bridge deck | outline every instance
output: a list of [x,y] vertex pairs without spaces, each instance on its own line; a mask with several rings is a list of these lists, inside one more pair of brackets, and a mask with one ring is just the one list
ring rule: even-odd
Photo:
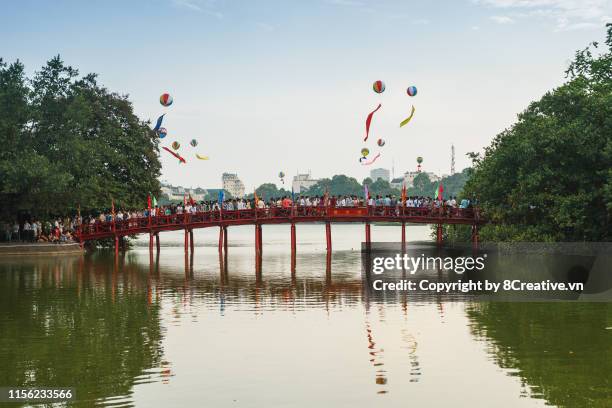
[[478,225],[484,222],[479,216],[478,210],[472,209],[446,208],[419,208],[409,207],[397,209],[393,207],[294,207],[290,208],[274,208],[200,212],[193,214],[177,214],[135,218],[127,220],[104,222],[97,221],[92,224],[82,224],[77,231],[77,239],[82,242],[92,240],[141,234],[146,233],[155,234],[162,231],[187,230],[219,226],[224,227],[238,225],[284,224],[328,222],[346,222],[361,223],[386,222],[432,224],[453,224]]

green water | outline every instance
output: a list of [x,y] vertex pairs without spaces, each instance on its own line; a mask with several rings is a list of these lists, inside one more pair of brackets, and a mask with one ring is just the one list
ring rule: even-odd
[[[481,303],[466,301],[445,302],[439,299],[412,301],[409,297],[374,298],[363,288],[360,253],[352,249],[351,225],[334,230],[346,233],[344,245],[339,238],[330,273],[327,269],[318,231],[301,230],[297,272],[291,275],[284,230],[265,229],[270,244],[264,248],[262,275],[256,275],[249,231],[232,230],[227,270],[220,268],[212,233],[203,236],[194,256],[185,258],[179,236],[165,240],[161,255],[153,258],[140,246],[115,260],[111,254],[99,253],[80,256],[12,258],[0,260],[0,386],[29,387],[76,387],[77,400],[72,406],[118,406],[161,407],[178,406],[313,407],[488,406],[505,407],[528,406],[612,407],[612,306],[608,303]],[[375,233],[381,238],[390,231],[381,226]]]

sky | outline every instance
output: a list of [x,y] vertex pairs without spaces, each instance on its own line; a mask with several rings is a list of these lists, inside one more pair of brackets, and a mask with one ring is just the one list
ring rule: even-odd
[[[281,185],[277,173],[286,172],[285,187],[296,173],[311,172],[313,179],[342,173],[363,180],[373,167],[394,168],[395,177],[416,168],[416,156],[424,157],[423,169],[438,174],[449,174],[451,143],[455,146],[457,171],[471,165],[465,153],[482,151],[495,135],[512,125],[529,103],[565,81],[564,72],[576,51],[605,38],[605,22],[612,22],[612,0],[465,0],[443,1],[287,0],[279,1],[168,0],[87,2],[81,1],[3,1],[0,55],[8,63],[20,58],[30,75],[57,53],[83,75],[95,71],[104,87],[129,97],[139,118],[152,121],[165,112],[164,126],[169,130],[162,147],[179,140],[186,165],[161,150],[162,181],[189,187],[220,188],[222,172],[236,172],[249,191],[267,181]],[[373,166],[363,166],[358,162],[362,146],[382,155]],[[369,140],[364,143],[366,115],[380,103],[383,107],[374,115]],[[166,109],[159,104],[159,96],[166,91],[174,97],[174,104]],[[373,93],[372,82],[382,79],[387,87],[383,94]],[[414,104],[415,116],[408,125],[398,128]],[[413,84],[419,91],[415,97],[408,96],[405,89]],[[195,153],[211,156],[209,161],[197,161]],[[188,143],[193,137],[200,143],[195,150]],[[379,137],[387,142],[381,149],[375,143]]]

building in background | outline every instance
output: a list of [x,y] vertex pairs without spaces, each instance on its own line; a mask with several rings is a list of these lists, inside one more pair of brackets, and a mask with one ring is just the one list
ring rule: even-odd
[[404,178],[402,177],[396,177],[398,178],[393,178],[390,183],[391,187],[396,189],[400,190],[403,188]]
[[245,192],[245,188],[243,183],[238,177],[236,173],[222,173],[222,188],[229,193],[232,197],[237,198],[242,198]]
[[370,171],[370,178],[375,182],[376,180],[381,179],[388,182],[390,181],[390,171],[387,169],[381,168],[377,168]]
[[293,179],[292,186],[292,190],[295,194],[299,194],[310,188],[318,182],[318,180],[312,179],[310,173],[306,174],[297,174]]
[[180,186],[173,186],[169,184],[161,182],[161,196],[160,198],[164,197],[170,202],[183,201],[185,197],[189,198],[191,196],[192,199],[196,201],[202,201],[206,195],[208,191],[205,189],[199,187],[197,188],[188,188]]

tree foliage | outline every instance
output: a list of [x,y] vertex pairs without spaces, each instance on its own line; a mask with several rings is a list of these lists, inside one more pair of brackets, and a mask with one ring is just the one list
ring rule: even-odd
[[497,135],[482,157],[474,155],[474,174],[465,186],[465,192],[478,198],[486,213],[496,225],[483,229],[483,237],[496,240],[608,240],[610,236],[610,218],[612,210],[612,24],[608,24],[606,49],[598,56],[599,44],[595,43],[577,53],[567,72],[568,82],[545,94],[540,100],[533,102],[518,117],[518,121],[510,128]]
[[57,56],[48,61],[30,80],[26,77],[23,64],[17,61],[9,65],[0,59],[0,189],[2,203],[0,217],[10,219],[21,211],[40,217],[74,212],[79,205],[83,211],[109,208],[113,198],[116,206],[143,207],[149,192],[156,194],[160,187],[158,179],[161,167],[158,157],[158,140],[147,124],[138,119],[127,97],[111,92],[97,83],[95,73],[80,77],[76,69],[68,66]]

